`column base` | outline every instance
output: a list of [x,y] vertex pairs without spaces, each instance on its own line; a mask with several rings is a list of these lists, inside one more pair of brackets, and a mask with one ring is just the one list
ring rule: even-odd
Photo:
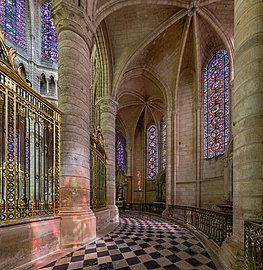
[[219,249],[218,255],[221,263],[223,264],[225,269],[232,270],[240,270],[244,269],[244,250],[243,243],[239,243],[230,238],[227,238]]
[[109,205],[107,206],[110,212],[110,222],[115,223],[115,222],[119,222],[119,210],[117,206],[115,205]]
[[67,248],[80,246],[90,242],[96,239],[96,218],[93,212],[91,210],[86,212],[76,212],[60,211],[60,215],[62,219],[61,222],[61,248]]

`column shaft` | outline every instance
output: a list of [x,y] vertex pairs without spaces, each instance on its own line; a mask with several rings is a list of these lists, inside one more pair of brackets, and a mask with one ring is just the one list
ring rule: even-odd
[[234,192],[233,196],[234,206],[234,239],[238,242],[243,242],[244,226],[244,220],[263,220],[263,125],[263,61],[263,0],[235,0],[235,82],[233,102],[234,106],[233,112],[234,116],[234,128],[233,132],[234,136],[233,167],[233,186]]
[[74,246],[83,244],[95,238],[96,234],[96,220],[94,215],[90,208],[90,139],[89,116],[89,78],[90,56],[90,45],[87,41],[87,35],[79,24],[84,21],[84,14],[65,3],[60,3],[60,6],[55,6],[53,10],[58,38],[59,48],[58,71],[58,83],[59,85],[58,98],[59,107],[62,111],[61,142],[61,185],[60,189],[61,197],[61,209],[60,214],[62,218],[61,225],[61,247],[67,247]]
[[104,97],[99,99],[97,103],[100,107],[101,114],[100,119],[103,134],[104,138],[104,148],[107,156],[106,171],[107,196],[107,207],[111,210],[110,216],[111,214],[111,222],[117,222],[119,219],[118,209],[116,206],[116,146],[116,124],[117,103],[110,97]]

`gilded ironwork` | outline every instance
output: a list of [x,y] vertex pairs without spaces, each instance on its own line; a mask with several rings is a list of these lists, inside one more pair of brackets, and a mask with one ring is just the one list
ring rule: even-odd
[[95,140],[97,144],[98,144],[102,147],[104,147],[104,140],[102,132],[102,128],[97,126],[98,127],[94,128],[92,135],[93,140]]
[[245,257],[245,269],[252,270],[256,270],[263,269],[263,221],[259,222],[251,221],[245,221],[245,231],[244,235],[245,239],[244,243]]
[[95,211],[100,209],[104,207],[106,207],[106,155],[104,150],[99,141],[91,137],[90,148],[90,185],[91,189],[90,196],[90,200],[91,208]]
[[60,159],[59,155],[60,151],[59,147],[60,141],[60,122],[61,112],[55,107],[44,99],[25,83],[14,66],[15,50],[6,47],[3,41],[3,34],[0,34],[0,43],[2,51],[0,61],[0,142],[1,146],[0,165],[0,220],[6,222],[26,218],[55,215],[59,212],[59,183]]

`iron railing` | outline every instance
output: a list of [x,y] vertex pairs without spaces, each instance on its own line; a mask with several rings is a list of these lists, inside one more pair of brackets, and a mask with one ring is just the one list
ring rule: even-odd
[[15,55],[15,51],[5,46],[3,39],[3,34],[0,34],[1,49],[0,62],[0,173],[0,221],[9,222],[16,221],[23,218],[30,218],[40,216],[50,216],[59,213],[59,197],[60,151],[59,147],[60,143],[60,121],[61,113],[57,109],[29,87],[23,80],[14,66],[13,59]]
[[102,146],[99,141],[92,137],[91,136],[90,147],[90,185],[91,189],[90,196],[90,203],[92,210],[96,211],[104,207],[106,207],[106,155],[104,150]]
[[132,204],[132,208],[133,210],[149,212],[156,213],[160,214],[161,213],[165,210],[165,203],[161,203],[155,202],[157,203],[134,203]]
[[258,270],[263,269],[263,221],[259,222],[251,221],[245,221],[244,234],[244,240],[245,262],[245,269],[252,270]]
[[232,236],[232,219],[233,221],[232,213],[228,213],[218,212],[210,210],[191,207],[185,206],[173,205],[169,205],[169,215],[174,218],[182,221],[186,224],[192,225],[196,230],[200,231],[205,234],[208,238],[212,239],[216,244],[221,245],[226,238]]

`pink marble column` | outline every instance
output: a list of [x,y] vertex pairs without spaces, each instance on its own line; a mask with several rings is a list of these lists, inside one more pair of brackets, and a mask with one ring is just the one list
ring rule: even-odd
[[59,46],[58,75],[58,101],[59,107],[62,111],[61,142],[61,184],[60,188],[61,200],[60,217],[61,215],[61,248],[81,245],[94,239],[96,235],[96,219],[90,208],[90,140],[89,113],[89,78],[90,56],[93,32],[89,30],[93,27],[88,18],[85,7],[78,6],[73,1],[53,1],[52,11],[57,33]]

